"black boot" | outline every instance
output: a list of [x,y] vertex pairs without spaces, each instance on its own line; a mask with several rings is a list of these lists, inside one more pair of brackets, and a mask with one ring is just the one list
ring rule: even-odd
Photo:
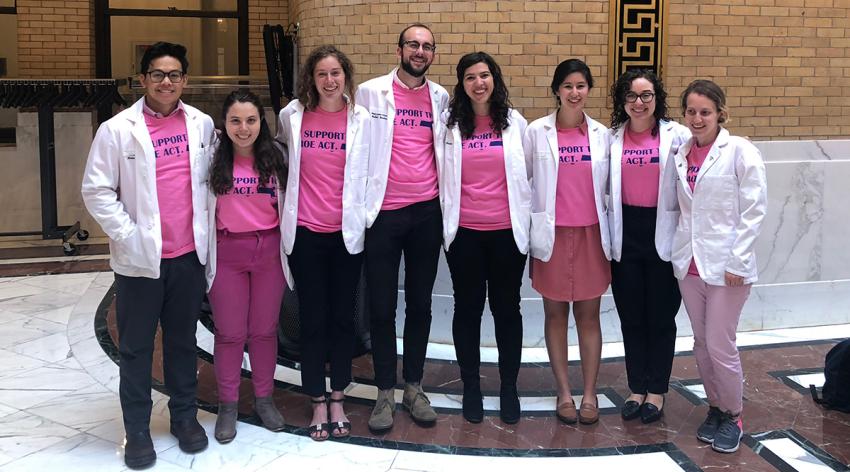
[[463,417],[471,423],[480,423],[483,419],[483,400],[479,382],[464,382],[464,389],[462,407]]
[[503,384],[500,389],[500,416],[503,422],[510,424],[514,424],[518,422],[520,418],[521,409],[516,386],[515,384]]

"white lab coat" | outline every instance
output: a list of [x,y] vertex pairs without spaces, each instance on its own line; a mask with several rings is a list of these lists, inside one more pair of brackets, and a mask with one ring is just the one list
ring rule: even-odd
[[[673,236],[679,216],[675,184],[675,179],[669,177],[675,174],[673,159],[680,147],[690,139],[691,133],[687,128],[674,121],[660,121],[658,125],[659,133],[659,174],[655,240],[656,251],[662,260],[669,261]],[[611,204],[608,213],[609,226],[611,233],[611,247],[613,260],[619,261],[622,255],[623,231],[622,188],[622,158],[624,137],[628,122],[615,130],[611,144],[610,183]]]
[[[367,175],[369,167],[369,132],[370,122],[367,110],[359,104],[349,108],[347,115],[345,161],[342,203],[342,235],[348,253],[355,254],[363,252],[366,226],[366,198]],[[301,129],[305,108],[298,100],[293,100],[280,112],[276,140],[285,146],[289,170],[284,201],[281,219],[281,240],[283,248],[284,273],[290,287],[294,289],[294,279],[289,268],[286,255],[291,254],[294,246],[298,215],[299,198]]]
[[[509,208],[513,235],[519,251],[524,254],[528,253],[530,224],[531,190],[529,181],[531,169],[522,148],[522,138],[528,123],[517,110],[511,109],[508,116],[509,124],[508,128],[502,131],[503,148]],[[462,155],[462,138],[459,126],[456,124],[445,131],[443,142],[444,156],[442,200],[444,247],[448,250],[458,230],[460,212]],[[445,111],[441,117],[444,124],[448,121],[449,112]]]
[[[110,239],[110,265],[115,273],[127,276],[159,278],[162,247],[161,224],[156,182],[156,165],[153,144],[143,116],[144,96],[131,106],[105,122],[99,127],[91,147],[82,181],[81,192],[86,208]],[[212,118],[193,107],[183,104],[188,139],[192,194],[193,218],[192,226],[196,253],[201,264],[206,264],[208,249],[208,228],[207,185],[209,164],[216,138]]]
[[693,193],[687,181],[687,156],[693,143],[693,139],[681,147],[675,157],[677,195],[681,213],[672,244],[672,260],[675,276],[684,280],[693,257],[702,279],[709,285],[725,286],[724,272],[743,277],[746,285],[756,281],[758,275],[754,244],[767,209],[765,167],[759,150],[750,142],[743,138],[729,135],[728,131],[722,128],[700,169]]
[[[532,192],[530,250],[530,255],[546,263],[552,255],[555,233],[555,208],[559,158],[556,123],[557,111],[531,123],[525,133],[523,143],[526,159],[531,161],[532,173]],[[610,235],[608,228],[607,209],[609,168],[610,134],[606,127],[585,114],[591,155],[594,196],[600,228],[601,245],[607,259],[611,260]]]
[[[389,171],[394,129],[395,107],[393,89],[393,82],[397,69],[393,69],[389,74],[371,79],[358,87],[355,102],[367,109],[371,118],[369,134],[366,140],[370,147],[368,178],[366,194],[366,227],[371,227],[378,215],[383,204]],[[442,86],[427,80],[431,99],[433,122],[432,129],[438,179],[438,185],[442,189],[442,146],[436,145],[440,140],[442,124],[439,118],[448,105],[448,94]]]

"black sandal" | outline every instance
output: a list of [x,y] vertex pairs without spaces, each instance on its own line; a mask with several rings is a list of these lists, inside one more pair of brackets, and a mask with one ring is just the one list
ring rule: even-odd
[[[338,421],[336,422],[329,422],[328,425],[330,429],[330,434],[335,438],[342,438],[350,436],[351,432],[351,423],[348,421]],[[329,398],[329,401],[333,403],[341,403],[345,401],[345,397],[339,399]],[[345,433],[334,434],[334,431],[341,431],[345,429]]]
[[[318,424],[313,424],[309,425],[308,430],[309,437],[313,440],[317,442],[321,442],[325,441],[331,437],[330,428],[330,423],[320,423]],[[321,400],[317,400],[311,397],[311,404],[327,404],[327,399],[323,397]],[[326,436],[322,436],[323,431],[329,434]]]

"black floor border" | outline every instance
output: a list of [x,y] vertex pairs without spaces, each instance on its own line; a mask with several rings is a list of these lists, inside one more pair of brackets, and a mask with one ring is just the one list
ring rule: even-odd
[[[633,455],[660,452],[664,452],[686,472],[702,472],[701,468],[675,444],[669,442],[649,445],[640,445],[600,448],[532,449],[487,448],[462,447],[449,445],[419,444],[408,442],[389,440],[378,437],[349,436],[345,438],[329,438],[330,441],[342,442],[357,445],[404,451],[476,456],[505,457],[595,457],[619,455]],[[105,354],[114,362],[118,363],[118,349],[108,330],[107,314],[117,292],[113,283],[97,308],[93,322],[96,337]],[[287,424],[281,432],[309,437],[309,428],[295,426]],[[263,426],[256,415],[239,414],[239,421],[257,426]],[[217,405],[198,400],[198,408],[217,415]],[[152,388],[167,396],[167,391],[159,380],[152,379]],[[206,351],[198,350],[212,358]],[[285,386],[293,386],[277,381]]]
[[742,438],[742,442],[749,447],[757,454],[781,472],[798,472],[795,468],[783,460],[771,450],[763,445],[761,441],[773,439],[789,439],[822,462],[824,465],[837,472],[850,472],[850,468],[816,445],[799,433],[792,429],[778,430],[757,433],[747,434]]
[[687,379],[683,380],[670,380],[670,388],[678,393],[694,406],[704,406],[708,404],[706,400],[701,398],[686,387],[693,385],[702,385],[703,383],[701,379]]
[[[824,371],[823,367],[813,367],[811,368],[803,368],[797,369],[767,372],[768,375],[777,379],[790,388],[806,396],[810,396],[810,390],[808,386],[802,386],[788,377],[792,375],[801,375],[817,373],[823,373]],[[818,387],[818,391],[820,391],[820,387]]]

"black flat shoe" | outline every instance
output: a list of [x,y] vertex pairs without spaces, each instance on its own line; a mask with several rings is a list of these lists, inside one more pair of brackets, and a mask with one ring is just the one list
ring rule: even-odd
[[652,403],[646,402],[640,407],[640,411],[641,423],[648,424],[657,421],[661,419],[663,415],[663,403],[660,409]]
[[634,400],[627,400],[621,409],[621,417],[625,420],[630,420],[638,418],[641,414],[641,404]]

